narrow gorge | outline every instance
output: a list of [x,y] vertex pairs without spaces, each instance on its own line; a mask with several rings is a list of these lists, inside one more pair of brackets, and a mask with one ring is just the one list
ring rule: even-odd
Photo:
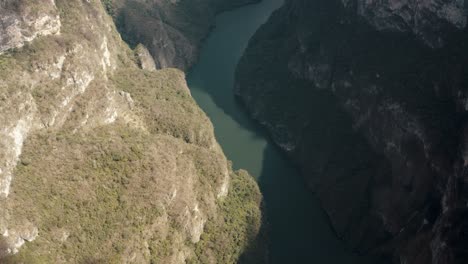
[[468,2],[461,0],[0,0],[0,263],[41,263],[262,264],[314,263],[319,264],[464,264],[468,263],[468,120]]

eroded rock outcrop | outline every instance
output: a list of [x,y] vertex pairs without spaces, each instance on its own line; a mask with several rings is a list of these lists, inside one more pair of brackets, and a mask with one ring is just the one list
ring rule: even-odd
[[33,40],[37,37],[50,35],[59,34],[61,25],[60,18],[57,11],[54,0],[43,1],[33,4],[27,2],[22,0],[2,0],[0,3],[0,53],[12,48],[22,47],[25,43]]
[[138,63],[141,68],[145,70],[152,71],[156,70],[156,65],[154,60],[152,56],[148,50],[144,45],[140,44],[135,48],[135,52],[137,57]]
[[337,233],[350,244],[364,253],[374,253],[392,256],[393,263],[464,263],[468,257],[462,249],[468,245],[468,239],[462,230],[466,230],[467,196],[465,167],[467,97],[466,82],[468,57],[466,51],[467,44],[466,13],[464,1],[312,1],[290,0],[254,36],[238,68],[236,92],[253,116],[268,128],[274,139],[300,166],[312,190],[317,193]]

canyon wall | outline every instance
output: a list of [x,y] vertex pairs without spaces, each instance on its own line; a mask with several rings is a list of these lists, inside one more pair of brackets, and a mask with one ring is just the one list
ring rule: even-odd
[[189,69],[196,61],[202,40],[206,37],[210,30],[214,25],[216,14],[242,5],[258,2],[259,0],[167,0],[152,0],[148,1],[138,0],[105,0],[108,12],[112,15],[124,39],[132,46],[141,43],[147,47],[154,58],[158,69],[169,67],[174,67],[183,70]]
[[390,255],[394,263],[426,264],[465,263],[468,256],[466,250],[468,243],[467,231],[468,198],[466,166],[467,162],[468,61],[466,17],[468,13],[466,1],[432,0],[423,1],[401,0],[397,1],[325,0],[288,0],[253,37],[237,69],[236,94],[254,118],[268,129],[273,139],[299,166],[311,190],[317,194],[337,234],[351,246],[364,254]]
[[261,196],[255,181],[244,171],[234,172],[215,139],[212,124],[191,97],[183,72],[175,69],[156,70],[154,62],[145,47],[140,46],[133,52],[122,39],[100,0],[0,1],[0,258],[2,263],[235,263],[243,256],[247,257],[260,227],[260,208]]

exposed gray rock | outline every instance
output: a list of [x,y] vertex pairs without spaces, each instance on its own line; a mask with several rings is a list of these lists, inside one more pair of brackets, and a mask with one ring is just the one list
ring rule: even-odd
[[39,2],[35,5],[28,5],[22,0],[17,1],[9,0],[0,0],[0,53],[10,49],[22,47],[25,43],[33,40],[37,37],[51,35],[60,33],[61,23],[55,4],[55,0],[48,0]]
[[152,71],[156,70],[156,65],[154,60],[147,48],[144,45],[140,44],[135,48],[135,51],[138,61],[139,66],[143,69],[145,70]]
[[[0,256],[6,254],[14,254],[18,253],[19,249],[27,242],[32,242],[37,238],[38,234],[38,228],[31,223],[27,222],[19,226],[12,230],[5,230],[2,235],[2,238],[5,244],[6,242],[5,248],[0,250]],[[23,221],[25,220],[19,219],[17,221]],[[6,252],[1,251],[3,250]]]
[[[122,40],[100,0],[59,0],[54,1],[0,0],[0,42],[4,51],[0,56],[0,263],[30,263],[38,260],[47,263],[117,262],[122,263],[218,263],[222,260],[234,264],[260,227],[260,193],[253,179],[245,173],[234,173],[215,138],[212,124],[190,95],[183,72],[175,69],[156,70],[147,49],[140,50],[140,66],[152,71],[142,71],[135,62],[135,55]],[[217,201],[243,200],[231,188],[245,188],[249,184],[249,196],[245,206],[226,207]],[[225,232],[226,219],[237,224]],[[209,239],[202,242],[204,234]],[[210,246],[203,246],[209,240]]]

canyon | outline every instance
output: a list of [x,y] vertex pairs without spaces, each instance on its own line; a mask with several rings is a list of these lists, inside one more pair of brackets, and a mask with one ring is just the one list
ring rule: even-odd
[[143,0],[0,0],[0,263],[353,263],[464,264],[468,258],[468,199],[467,182],[468,40],[467,27],[468,5],[464,0]]

